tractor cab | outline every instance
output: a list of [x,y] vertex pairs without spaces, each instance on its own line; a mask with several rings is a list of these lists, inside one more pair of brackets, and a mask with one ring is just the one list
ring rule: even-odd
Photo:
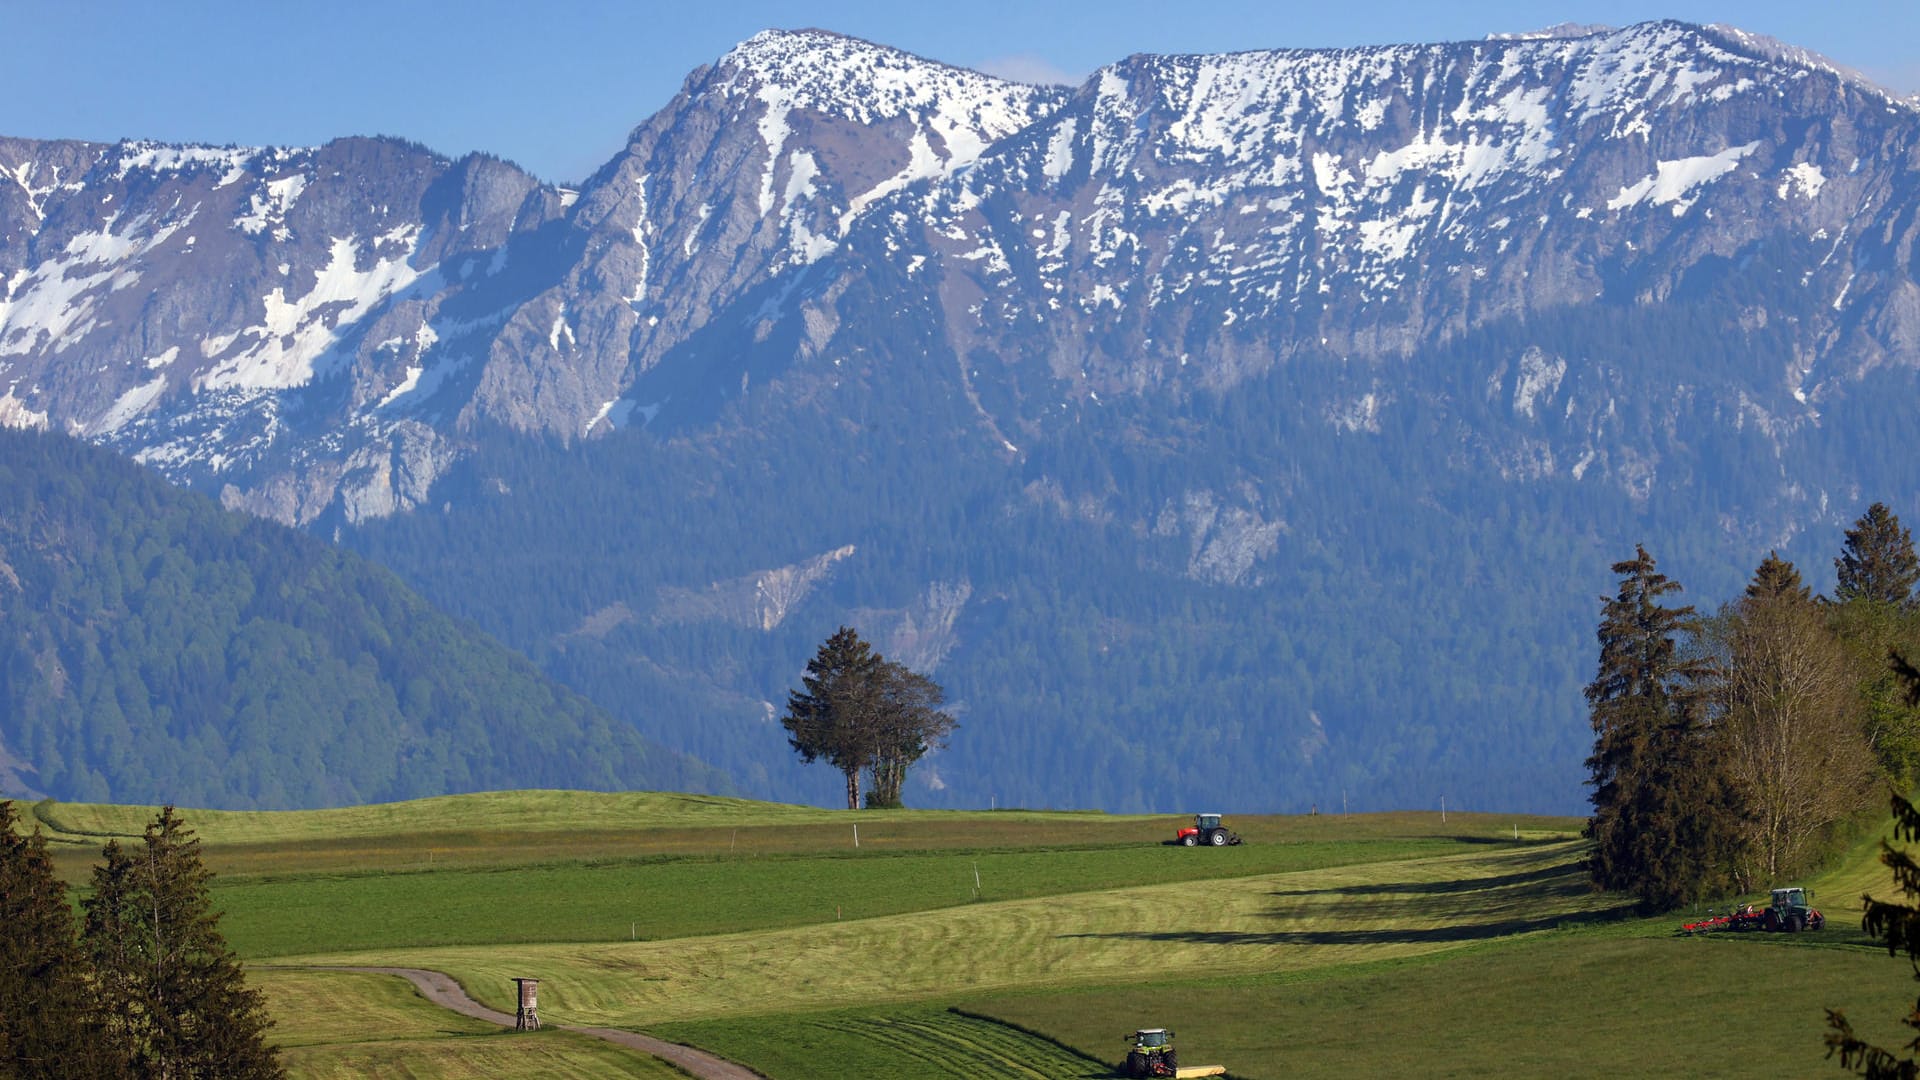
[[1222,814],[1196,814],[1196,827],[1202,831],[1211,831],[1219,828],[1222,820]]
[[1165,1029],[1142,1029],[1135,1032],[1130,1038],[1134,1048],[1141,1049],[1162,1048],[1171,1044],[1173,1037],[1173,1032]]
[[1804,887],[1774,888],[1771,893],[1773,907],[1806,907],[1809,902]]

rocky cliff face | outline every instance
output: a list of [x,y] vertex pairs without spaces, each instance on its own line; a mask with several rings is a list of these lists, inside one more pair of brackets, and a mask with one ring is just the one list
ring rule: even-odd
[[522,299],[501,283],[513,242],[559,217],[564,196],[509,165],[481,156],[454,163],[392,140],[344,139],[310,151],[0,141],[0,222],[0,269],[8,275],[0,312],[0,408],[14,426],[52,426],[120,449],[180,480],[227,488],[229,501],[285,521],[309,520],[332,505],[353,516],[386,513],[417,503],[449,452],[449,429],[407,404],[430,389],[421,380],[475,381],[480,355]]

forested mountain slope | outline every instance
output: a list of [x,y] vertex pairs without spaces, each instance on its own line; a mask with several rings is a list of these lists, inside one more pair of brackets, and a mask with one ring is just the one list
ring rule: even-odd
[[387,571],[295,530],[222,509],[202,495],[181,491],[122,458],[64,436],[0,431],[0,773],[0,790],[69,799],[265,808],[328,806],[473,790],[524,787],[725,789],[723,777],[690,759],[652,744],[471,626],[439,613]]

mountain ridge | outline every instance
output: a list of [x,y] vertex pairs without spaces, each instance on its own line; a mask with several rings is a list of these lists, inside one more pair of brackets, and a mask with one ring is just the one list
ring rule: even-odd
[[[1283,808],[1352,788],[1430,796],[1472,774],[1512,799],[1573,790],[1582,756],[1578,672],[1598,568],[1645,538],[1717,594],[1771,546],[1806,560],[1865,502],[1916,488],[1895,418],[1920,369],[1920,112],[1830,64],[1735,31],[1659,22],[1522,40],[1122,58],[1074,87],[1027,87],[820,31],[764,33],[700,69],[583,185],[560,189],[491,158],[443,159],[403,143],[363,139],[241,160],[208,150],[0,142],[1,419],[77,431],[241,509],[314,529],[378,558],[641,729],[730,770],[752,794],[785,797],[814,783],[764,730],[807,649],[841,620],[871,622],[881,648],[937,665],[971,734],[927,767],[924,800],[1013,798],[1157,809],[1205,793]],[[1235,742],[1266,765],[1264,785],[1224,761]],[[1462,672],[1527,671],[1527,686],[1479,686]]]

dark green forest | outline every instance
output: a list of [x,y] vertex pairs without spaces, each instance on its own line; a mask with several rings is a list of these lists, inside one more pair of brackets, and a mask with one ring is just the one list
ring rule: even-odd
[[204,496],[175,489],[136,464],[62,436],[0,431],[0,746],[38,771],[14,770],[15,785],[62,798],[246,808],[310,807],[374,802],[461,791],[526,787],[727,789],[717,772],[653,744],[472,626],[436,610],[389,572],[307,534],[223,510]]

